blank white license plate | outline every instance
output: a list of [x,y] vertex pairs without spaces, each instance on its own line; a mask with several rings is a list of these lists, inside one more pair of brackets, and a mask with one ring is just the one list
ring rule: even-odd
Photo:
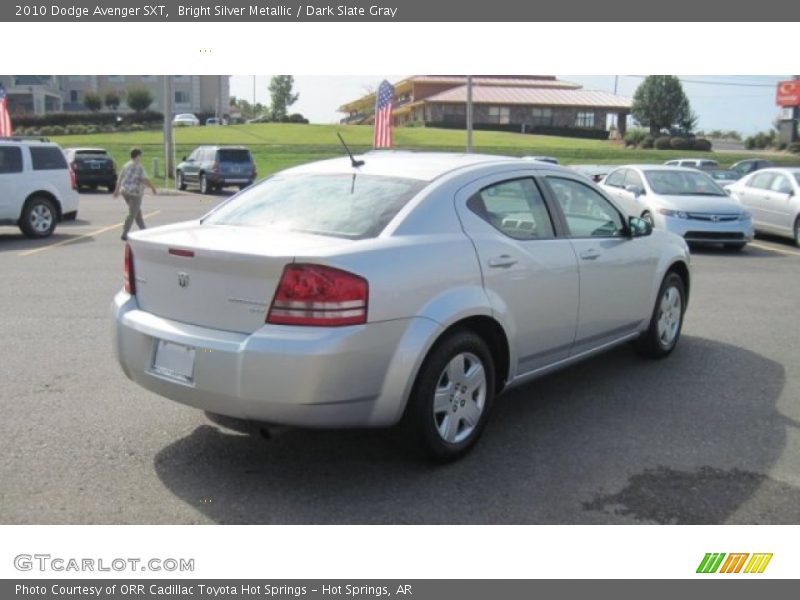
[[187,383],[191,383],[193,379],[195,356],[195,348],[163,340],[157,340],[154,355],[152,370],[159,375]]

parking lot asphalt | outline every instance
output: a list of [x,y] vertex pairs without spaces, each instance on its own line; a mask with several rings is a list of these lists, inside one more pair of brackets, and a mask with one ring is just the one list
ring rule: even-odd
[[[693,252],[694,277],[683,337],[672,357],[656,362],[639,359],[627,346],[511,391],[499,399],[482,441],[467,458],[447,466],[434,466],[408,456],[394,431],[315,431],[288,429],[270,437],[242,434],[210,422],[203,413],[151,394],[126,379],[115,362],[111,345],[110,300],[121,285],[123,203],[106,194],[84,194],[77,222],[61,224],[51,239],[28,241],[14,228],[0,226],[0,328],[3,340],[0,349],[0,523],[48,524],[69,523],[487,523],[655,523],[800,524],[800,250],[777,238],[758,239],[739,254],[708,248]],[[223,198],[189,195],[145,197],[144,210],[149,227],[197,217]]]

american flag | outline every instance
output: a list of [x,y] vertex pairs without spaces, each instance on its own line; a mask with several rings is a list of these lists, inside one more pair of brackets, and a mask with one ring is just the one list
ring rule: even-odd
[[0,83],[0,137],[12,135],[12,131],[11,122],[8,110],[8,105],[7,95],[3,86]]
[[392,107],[394,95],[394,88],[388,81],[384,80],[379,86],[376,97],[376,103],[373,146],[376,148],[392,148]]

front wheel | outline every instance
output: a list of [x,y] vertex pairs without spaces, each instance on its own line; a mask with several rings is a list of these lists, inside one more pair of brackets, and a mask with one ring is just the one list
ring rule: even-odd
[[685,285],[682,278],[677,274],[673,272],[665,276],[659,291],[648,329],[637,341],[636,348],[641,355],[650,358],[663,358],[670,354],[674,349],[679,339],[681,332],[686,303]]
[[201,174],[199,182],[200,194],[206,194],[210,193],[210,190],[207,178],[205,174]]
[[642,219],[649,223],[651,227],[655,227],[655,225],[653,217],[650,211],[644,211],[641,216]]
[[793,230],[794,234],[794,241],[796,246],[800,247],[800,217],[799,215],[795,221]]
[[495,378],[494,365],[490,350],[482,338],[471,331],[457,331],[438,343],[425,360],[417,377],[404,418],[414,437],[432,458],[443,461],[453,460],[466,454],[478,440],[485,426],[495,393]]
[[42,196],[35,196],[27,201],[23,209],[21,217],[19,222],[19,226],[24,235],[30,238],[44,238],[50,236],[55,229],[57,220],[57,214],[55,206],[51,200]]
[[177,182],[176,183],[179,190],[186,190],[187,186],[182,172],[178,171],[176,175]]

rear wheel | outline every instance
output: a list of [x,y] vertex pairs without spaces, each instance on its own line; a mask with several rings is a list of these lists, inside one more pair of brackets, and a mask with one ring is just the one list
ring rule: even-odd
[[57,220],[57,214],[54,203],[49,199],[43,196],[34,196],[25,203],[19,223],[19,226],[24,235],[31,238],[44,238],[50,236],[55,229]]
[[478,440],[485,426],[494,397],[495,383],[494,365],[489,348],[481,337],[470,331],[457,331],[439,342],[424,361],[416,380],[404,419],[414,438],[432,458],[444,461],[453,460],[466,454]]
[[651,358],[663,358],[672,352],[680,337],[686,302],[685,284],[678,274],[671,272],[664,278],[658,294],[648,330],[642,334],[636,344],[637,351],[643,356]]
[[794,241],[796,246],[800,247],[800,217],[799,215],[795,221],[793,230],[794,234]]

